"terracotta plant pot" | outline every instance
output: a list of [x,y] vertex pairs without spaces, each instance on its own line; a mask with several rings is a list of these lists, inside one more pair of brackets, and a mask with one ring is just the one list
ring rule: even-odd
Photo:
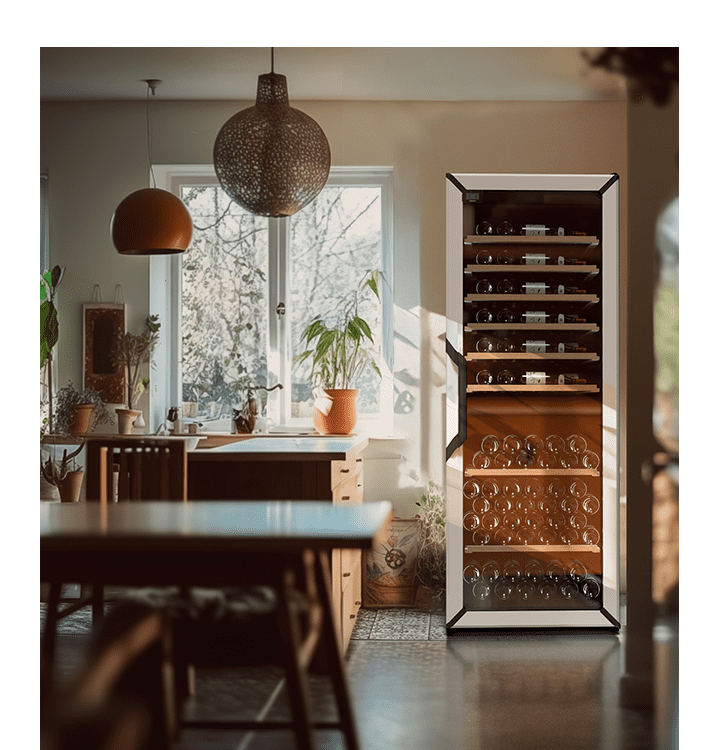
[[116,413],[118,417],[118,431],[120,435],[129,435],[133,434],[132,430],[134,421],[141,413],[139,410],[120,408],[116,408]]
[[72,422],[70,423],[69,430],[71,435],[80,435],[89,433],[94,410],[94,404],[78,404],[73,407],[74,415]]
[[67,472],[66,477],[60,482],[59,487],[60,498],[62,502],[79,502],[84,474],[82,470]]
[[315,427],[320,434],[329,434],[346,435],[351,433],[357,423],[356,397],[360,391],[352,389],[326,389],[325,392],[332,402],[327,414],[323,414],[319,409],[315,407],[313,416]]

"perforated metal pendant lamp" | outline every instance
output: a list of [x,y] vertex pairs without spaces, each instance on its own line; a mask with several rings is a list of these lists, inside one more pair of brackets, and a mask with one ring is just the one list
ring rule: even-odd
[[217,177],[223,189],[233,200],[253,214],[277,218],[293,215],[312,201],[326,184],[330,168],[330,149],[326,136],[315,120],[289,105],[286,76],[273,73],[259,75],[256,104],[237,113],[226,122],[219,132],[214,145],[214,164]]

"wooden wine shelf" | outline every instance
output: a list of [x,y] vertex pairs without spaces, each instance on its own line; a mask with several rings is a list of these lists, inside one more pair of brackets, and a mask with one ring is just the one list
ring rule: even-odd
[[589,304],[599,303],[599,296],[592,294],[575,294],[567,293],[565,294],[468,294],[465,298],[465,302],[529,302],[533,303],[546,302],[585,302]]
[[599,470],[582,468],[566,469],[568,468],[536,468],[518,469],[514,468],[506,469],[491,468],[487,469],[481,469],[469,468],[464,471],[466,476],[481,476],[485,477],[498,476],[506,477],[507,476],[589,476],[597,477],[600,476]]
[[600,553],[600,547],[595,545],[493,545],[466,545],[464,548],[465,553],[488,552],[494,553],[499,552],[539,552],[556,553],[561,552],[584,553]]
[[536,272],[551,273],[573,273],[589,275],[595,275],[599,273],[599,267],[591,264],[581,265],[575,265],[531,264],[527,265],[521,264],[468,264],[465,269],[465,274],[469,275],[476,272],[486,272],[490,273],[501,272],[510,273],[525,272],[532,273]]
[[550,392],[599,392],[599,386],[591,384],[569,385],[540,385],[513,384],[509,385],[467,385],[467,393],[482,392],[503,392],[522,391],[527,392],[531,391]]
[[595,353],[590,352],[580,353],[561,353],[557,352],[539,353],[528,353],[522,352],[518,353],[506,352],[499,353],[491,352],[477,352],[465,354],[466,361],[478,360],[568,360],[591,361],[599,361],[599,356]]
[[508,235],[468,235],[465,240],[465,244],[525,244],[548,245],[585,245],[589,248],[596,247],[599,243],[599,239],[595,236],[570,236]]
[[498,330],[512,330],[528,332],[534,330],[557,331],[578,331],[599,332],[599,325],[592,323],[521,323],[513,324],[491,323],[470,323],[465,326],[465,331]]

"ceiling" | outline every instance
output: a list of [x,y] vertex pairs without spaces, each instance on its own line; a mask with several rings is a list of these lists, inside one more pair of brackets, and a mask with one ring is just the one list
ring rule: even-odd
[[[275,48],[274,71],[287,75],[290,100],[548,100],[614,100],[626,98],[624,78],[589,66],[582,56],[582,50],[592,51],[598,48],[550,47],[542,48],[510,47],[464,48],[411,47],[349,48],[316,47],[312,48]],[[155,96],[170,100],[254,100],[258,75],[270,71],[270,48],[184,47],[180,48],[40,47],[40,92],[42,101],[115,100],[143,100],[148,93],[144,79],[161,79]]]

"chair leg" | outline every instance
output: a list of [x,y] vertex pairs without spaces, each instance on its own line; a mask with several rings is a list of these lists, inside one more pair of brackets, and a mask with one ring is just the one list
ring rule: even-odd
[[334,690],[341,726],[345,735],[347,750],[360,750],[355,720],[347,685],[340,641],[332,611],[331,592],[331,582],[328,555],[326,551],[318,551],[315,558],[315,566],[319,596],[323,608],[327,615],[323,624],[323,639],[327,663],[327,668]]
[[300,628],[296,617],[296,613],[292,611],[288,589],[291,583],[289,579],[292,575],[292,571],[285,571],[284,590],[278,601],[278,624],[281,637],[281,643],[287,675],[287,684],[297,741],[298,750],[313,750],[315,746],[312,737],[310,717],[309,685],[305,666],[301,662],[299,651],[301,644]]
[[93,627],[97,627],[104,614],[104,587],[100,584],[93,584],[92,591],[92,619]]
[[56,630],[58,618],[58,610],[62,585],[61,583],[54,582],[50,584],[45,625],[41,643],[41,689],[43,698],[52,693],[55,667]]

